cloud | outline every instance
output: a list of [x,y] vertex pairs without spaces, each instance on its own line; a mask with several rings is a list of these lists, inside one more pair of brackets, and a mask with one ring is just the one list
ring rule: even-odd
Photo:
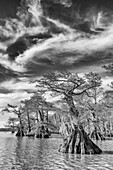
[[0,62],[3,66],[12,71],[17,72],[17,74],[21,73],[26,71],[26,70],[22,65],[15,62],[13,62],[8,59],[10,57],[6,54],[3,55],[1,52],[0,54]]
[[[17,57],[15,61],[19,64],[26,68],[27,68],[31,61],[31,65],[36,65],[37,63],[37,69],[40,67],[45,65],[50,67],[52,66],[57,67],[57,64],[65,66],[69,65],[69,66],[74,64],[75,63],[79,63],[78,67],[83,65],[83,61],[85,61],[84,64],[89,65],[94,63],[90,61],[95,61],[94,65],[96,62],[104,60],[108,60],[109,54],[109,52],[112,53],[113,37],[112,26],[110,26],[107,30],[98,35],[92,35],[89,37],[87,37],[87,33],[85,36],[84,34],[79,32],[76,35],[76,32],[72,30],[72,32],[65,35],[66,34],[53,35],[55,36],[43,42],[38,43],[27,50],[22,54]],[[99,57],[98,59],[97,61],[97,57]],[[111,56],[110,59],[112,61]],[[43,62],[40,61],[42,60]]]
[[68,8],[72,5],[72,1],[70,0],[54,0],[54,3],[58,4],[56,3],[58,3],[62,5],[65,5],[63,6]]
[[[106,13],[101,10],[100,11],[94,8],[93,8],[88,12],[85,13],[88,14],[77,18],[78,26],[80,23],[84,24],[86,19],[89,23],[90,21],[89,30],[93,28],[91,23],[95,23],[93,25],[94,29],[97,27],[103,27],[103,23],[106,30],[98,32],[99,34],[88,33],[79,29],[80,27],[76,28],[72,28],[68,23],[64,23],[57,19],[52,18],[44,16],[40,1],[32,1],[26,1],[24,9],[22,5],[18,10],[18,15],[21,21],[16,19],[12,19],[5,21],[5,25],[2,28],[4,36],[9,36],[10,38],[9,42],[11,43],[11,41],[16,42],[19,40],[19,37],[23,37],[26,33],[34,35],[36,34],[35,29],[38,33],[48,29],[48,23],[51,28],[51,23],[62,30],[62,33],[52,34],[53,37],[39,41],[39,38],[35,45],[30,46],[23,50],[21,54],[19,52],[16,57],[14,57],[15,61],[11,62],[9,60],[10,53],[6,58],[6,55],[2,55],[1,59],[1,63],[8,67],[14,71],[30,73],[30,69],[33,69],[33,64],[39,70],[45,66],[46,68],[45,70],[53,67],[58,68],[58,62],[60,66],[67,67],[77,63],[78,67],[83,65],[83,61],[85,61],[85,64],[89,66],[90,62],[89,56],[94,60],[94,55],[97,52],[104,51],[107,49],[112,47],[113,41],[113,33],[112,29],[113,27],[112,23],[107,25],[106,26],[108,16],[107,15],[108,11]],[[43,23],[42,18],[47,22],[45,28]],[[65,4],[68,4],[68,1],[65,1]],[[27,21],[29,21],[27,26],[26,23]],[[60,0],[59,3],[63,3]],[[87,15],[90,13],[90,17]],[[84,19],[81,21],[81,17]],[[66,56],[63,57],[64,53]],[[112,18],[112,13],[111,16]],[[6,45],[6,40],[5,43]],[[9,44],[8,47],[9,49]],[[19,47],[22,48],[24,47]]]
[[4,87],[0,87],[0,94],[5,94],[12,93],[12,90],[10,90]]
[[9,90],[10,91],[17,92],[28,91],[32,91],[30,92],[36,91],[36,86],[35,88],[36,84],[37,83],[31,83],[30,84],[29,79],[25,78],[20,78],[20,80],[19,78],[17,82],[15,79],[11,79],[10,81],[5,81],[0,84],[1,92],[3,88],[4,90],[4,88]]
[[19,105],[21,100],[23,100],[30,97],[31,94],[29,94],[26,92],[25,92],[21,91],[23,92],[18,92],[7,94],[0,94],[0,102],[1,100],[0,105],[1,110],[5,107],[6,107],[8,103],[14,105]]
[[[110,10],[102,7],[98,9],[96,5],[92,7],[88,2],[86,3],[83,1],[73,1],[68,0],[62,1],[63,0],[55,1],[46,1],[33,0],[23,1],[18,9],[17,14],[18,17],[14,19],[12,18],[8,19],[0,20],[1,25],[0,28],[0,58],[1,68],[0,72],[1,78],[0,93],[2,99],[3,96],[3,101],[6,105],[7,102],[14,104],[17,96],[17,104],[21,98],[29,97],[28,93],[36,90],[35,84],[29,82],[47,72],[52,70],[67,69],[79,72],[84,72],[94,70],[103,73],[102,65],[113,61],[112,55],[113,53],[113,12]],[[10,92],[11,96],[8,96]],[[46,4],[44,7],[44,3]]]
[[7,46],[3,43],[0,42],[0,50],[4,52],[7,48]]
[[[1,121],[0,122],[0,128],[3,128],[6,123],[7,120],[8,122],[7,116],[6,119],[3,121]],[[2,120],[2,117],[3,117],[4,120],[4,116],[2,116],[1,117],[0,115],[1,120]]]
[[5,81],[0,84],[0,108],[3,109],[8,103],[13,105],[17,105],[18,106],[20,104],[21,100],[27,99],[31,97],[30,96],[34,93],[32,92],[37,92],[36,83],[30,83],[30,80],[28,78],[20,77],[22,78],[14,79],[14,78],[8,81]]

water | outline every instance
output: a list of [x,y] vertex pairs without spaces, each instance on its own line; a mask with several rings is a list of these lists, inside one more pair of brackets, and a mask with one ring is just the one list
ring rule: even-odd
[[[108,153],[110,154],[94,155],[75,155],[59,153],[58,148],[59,146],[62,142],[61,138],[40,139],[28,138],[27,137],[21,138],[17,138],[13,135],[9,133],[0,133],[0,170],[113,170],[113,152]],[[109,140],[98,144],[102,148],[107,151],[113,151],[113,141]]]

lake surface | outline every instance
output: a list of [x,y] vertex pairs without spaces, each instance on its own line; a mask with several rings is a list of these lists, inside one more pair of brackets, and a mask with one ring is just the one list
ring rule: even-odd
[[0,170],[113,170],[113,141],[109,140],[110,141],[103,141],[102,143],[98,143],[98,144],[103,150],[110,151],[110,154],[94,155],[75,155],[59,153],[58,150],[59,145],[63,142],[61,138],[40,139],[29,138],[27,137],[21,138],[17,138],[13,135],[9,133],[0,133]]

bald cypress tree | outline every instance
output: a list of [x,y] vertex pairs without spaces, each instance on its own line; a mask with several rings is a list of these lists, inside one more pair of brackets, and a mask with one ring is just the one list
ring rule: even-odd
[[53,72],[49,74],[43,76],[43,78],[39,81],[37,82],[37,86],[45,89],[52,92],[52,96],[60,96],[66,103],[69,109],[69,119],[68,123],[64,122],[62,122],[62,128],[63,144],[60,150],[66,153],[70,152],[73,153],[81,153],[90,154],[90,153],[94,154],[98,154],[102,153],[102,151],[98,146],[93,143],[86,133],[82,124],[79,119],[79,112],[74,101],[73,97],[74,97],[88,93],[87,92],[87,91],[95,86],[96,88],[96,85],[95,84],[91,84],[83,78],[76,74],[66,71],[62,71],[58,72]]

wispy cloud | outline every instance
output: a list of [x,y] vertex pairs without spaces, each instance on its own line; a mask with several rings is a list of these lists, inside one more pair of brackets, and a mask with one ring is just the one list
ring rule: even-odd
[[[61,64],[67,65],[68,64],[70,65],[76,62],[81,60],[81,58],[85,58],[88,64],[89,60],[88,61],[89,56],[94,58],[94,55],[98,52],[105,52],[104,56],[105,55],[108,55],[106,54],[106,50],[107,50],[109,54],[109,48],[111,53],[112,50],[111,50],[113,43],[113,34],[112,30],[113,26],[110,26],[109,28],[100,34],[98,35],[91,35],[89,38],[87,34],[84,37],[84,33],[78,32],[76,35],[76,32],[72,30],[72,32],[65,35],[66,34],[61,34],[54,36],[53,37],[49,39],[44,41],[45,42],[38,43],[29,49],[27,50],[22,54],[17,57],[16,60],[17,63],[23,66],[23,69],[27,64],[27,63],[31,61],[33,65],[33,61],[38,64],[40,65],[42,64],[43,66],[43,63],[40,63],[40,59],[44,58],[48,58],[50,60],[55,64],[57,64],[56,61],[59,60]],[[103,56],[98,56],[101,58],[103,58]],[[68,57],[65,57],[65,53],[66,55]],[[96,55],[95,58],[97,57]]]
[[4,54],[0,53],[0,63],[8,69],[9,69],[16,72],[20,72],[21,73],[26,71],[26,70],[22,65],[15,62],[13,62],[9,60],[9,56],[6,54],[2,55]]

